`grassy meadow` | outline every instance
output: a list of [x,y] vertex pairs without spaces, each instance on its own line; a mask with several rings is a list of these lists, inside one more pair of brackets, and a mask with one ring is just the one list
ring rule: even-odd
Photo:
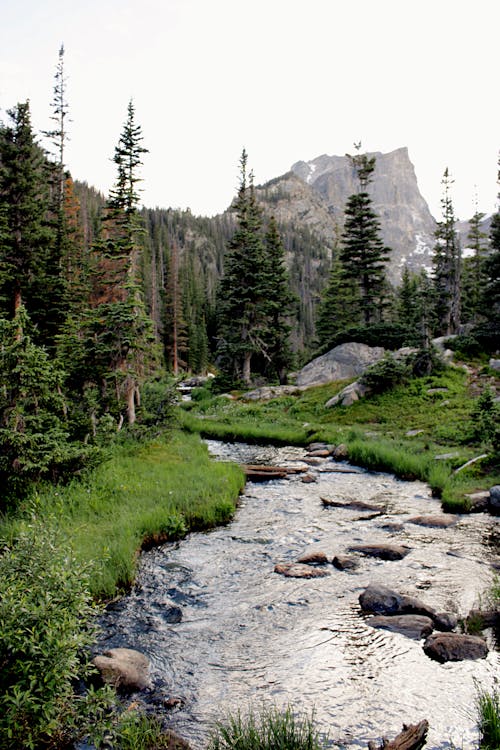
[[[419,479],[429,483],[434,494],[442,499],[445,510],[463,512],[470,509],[469,494],[486,489],[500,482],[500,467],[491,457],[491,448],[478,437],[474,415],[477,399],[471,394],[468,374],[461,368],[450,367],[432,376],[416,378],[383,393],[364,398],[347,407],[337,406],[326,410],[325,403],[342,389],[348,381],[310,388],[296,395],[287,395],[264,402],[249,401],[239,394],[213,396],[208,389],[200,389],[193,394],[193,401],[184,404],[180,418],[184,429],[217,439],[302,445],[314,442],[346,445],[350,461],[374,470],[389,471],[404,479]],[[460,470],[465,463],[486,453],[490,456]]]

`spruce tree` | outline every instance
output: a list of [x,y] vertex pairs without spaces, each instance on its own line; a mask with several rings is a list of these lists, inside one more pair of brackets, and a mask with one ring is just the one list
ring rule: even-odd
[[441,201],[442,209],[442,220],[438,224],[435,234],[436,242],[433,261],[434,269],[435,309],[438,335],[451,335],[457,333],[460,325],[461,291],[461,253],[459,241],[455,226],[456,222],[450,191],[453,182],[446,167],[442,180],[443,194]]
[[272,374],[276,373],[281,384],[285,383],[287,379],[287,371],[291,366],[293,359],[290,343],[290,318],[293,304],[297,301],[295,296],[291,292],[288,272],[285,266],[285,255],[283,245],[274,215],[269,221],[264,240],[265,250],[265,271],[267,278],[267,289],[265,293],[265,300],[267,321],[265,339],[265,351],[269,369]]
[[473,252],[472,257],[465,258],[463,262],[462,273],[461,294],[462,302],[461,306],[463,322],[478,324],[480,318],[480,298],[485,280],[484,275],[484,261],[487,251],[487,234],[481,231],[481,223],[486,214],[479,212],[477,208],[469,223],[468,246]]
[[237,218],[237,228],[228,246],[224,261],[224,274],[219,285],[217,306],[218,310],[218,352],[221,366],[226,375],[236,381],[241,380],[247,385],[251,384],[252,370],[252,358],[256,355],[265,353],[265,344],[264,337],[266,330],[265,305],[265,296],[267,288],[263,274],[264,264],[264,249],[261,231],[262,227],[261,213],[256,201],[252,175],[247,176],[247,155],[244,149],[240,161],[240,185],[238,195],[234,205]]
[[355,156],[350,158],[359,183],[359,191],[348,198],[345,210],[345,222],[342,238],[344,243],[339,254],[347,289],[354,281],[358,290],[357,300],[353,300],[352,312],[353,322],[357,319],[365,325],[369,325],[382,319],[387,300],[387,287],[385,272],[390,250],[384,245],[380,235],[380,223],[372,207],[372,201],[368,191],[368,186],[371,182],[376,160],[358,152]]
[[48,196],[44,155],[35,140],[32,128],[29,103],[25,102],[8,111],[11,124],[0,128],[0,308],[3,315],[12,319],[24,303],[34,323],[40,327],[45,299],[42,281],[45,275],[47,254],[52,238],[47,222]]
[[[489,238],[490,251],[484,261],[483,269],[484,277],[484,284],[480,298],[481,308],[481,312],[487,320],[489,324],[491,332],[498,338],[498,332],[500,329],[500,191],[498,195],[499,203],[496,213],[492,217]],[[498,174],[498,182],[500,185],[500,168]]]

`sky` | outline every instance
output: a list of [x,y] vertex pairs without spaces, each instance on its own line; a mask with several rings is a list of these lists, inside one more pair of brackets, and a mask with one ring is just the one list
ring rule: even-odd
[[51,129],[51,105],[59,47],[64,43],[70,139],[64,159],[74,179],[84,180],[107,195],[117,177],[112,158],[132,99],[148,153],[141,168],[143,205],[189,209],[196,215],[213,215],[227,209],[239,185],[239,158],[244,147],[257,185],[287,172],[295,161],[353,152],[353,144],[361,141],[363,151],[386,153],[406,145],[422,193],[436,219],[441,217],[442,177],[447,167],[454,181],[451,194],[456,217],[467,221],[477,209],[488,214],[497,209],[497,178],[500,143],[500,97],[498,92],[500,5],[496,0],[271,0],[85,0],[0,0],[0,119],[8,123],[7,110],[29,98],[35,131]]

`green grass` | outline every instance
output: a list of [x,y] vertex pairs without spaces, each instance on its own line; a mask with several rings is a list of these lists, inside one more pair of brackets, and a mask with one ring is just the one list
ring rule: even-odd
[[240,712],[230,715],[224,720],[217,723],[208,745],[208,750],[320,750],[325,747],[313,725],[313,719],[307,716],[295,716],[289,707],[282,711],[274,708],[262,708],[258,715],[252,711],[247,715],[243,717]]
[[[243,471],[235,465],[210,460],[207,449],[196,435],[175,433],[170,440],[150,442],[139,448],[135,445],[115,449],[111,458],[92,471],[84,480],[75,481],[64,487],[46,486],[24,513],[25,519],[34,513],[41,517],[54,517],[60,530],[70,539],[77,560],[85,563],[93,560],[96,566],[92,581],[92,593],[98,597],[111,598],[120,590],[126,590],[134,580],[137,552],[144,546],[184,536],[190,530],[207,529],[228,521],[234,512],[237,497],[244,483]],[[23,516],[4,520],[0,525],[0,537],[12,539],[23,523]]]
[[478,722],[480,734],[480,750],[499,750],[500,746],[500,694],[495,690],[490,693],[482,691],[479,692],[477,700]]
[[[181,411],[180,421],[184,429],[209,437],[227,440],[303,445],[317,441],[348,445],[349,460],[372,469],[392,472],[403,479],[419,479],[429,483],[433,494],[441,498],[444,510],[455,512],[466,512],[470,505],[467,495],[500,482],[500,469],[486,463],[472,465],[458,474],[453,471],[486,450],[474,440],[472,418],[474,400],[469,394],[466,372],[459,368],[448,368],[438,374],[413,380],[381,394],[360,400],[349,407],[325,408],[325,403],[346,385],[346,381],[308,389],[297,396],[288,395],[265,402],[247,402],[236,394],[236,398],[204,396],[202,400],[185,405]],[[453,453],[453,458],[440,460],[435,457]],[[419,431],[417,435],[409,436],[408,431]]]

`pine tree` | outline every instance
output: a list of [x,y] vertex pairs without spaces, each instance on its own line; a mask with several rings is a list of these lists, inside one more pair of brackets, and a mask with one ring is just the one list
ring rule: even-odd
[[434,267],[434,282],[436,306],[437,330],[438,335],[450,335],[458,333],[460,323],[461,291],[461,253],[459,240],[455,227],[456,221],[450,191],[453,182],[446,167],[442,181],[443,189],[443,196],[441,200],[442,210],[442,221],[438,222],[438,226],[435,233],[436,241],[433,263]]
[[372,201],[367,189],[372,179],[372,174],[375,168],[375,157],[370,158],[359,152],[350,158],[359,183],[359,189],[357,193],[350,196],[345,209],[345,220],[343,237],[343,245],[340,252],[343,274],[349,287],[354,281],[359,290],[358,297],[352,311],[354,323],[358,316],[365,325],[369,325],[382,319],[387,295],[387,285],[385,275],[385,267],[388,260],[390,249],[384,246],[380,234],[380,223],[372,207]]
[[[483,269],[484,275],[484,284],[480,300],[482,313],[489,323],[492,331],[495,332],[497,337],[500,329],[500,191],[498,195],[499,203],[496,213],[492,217],[489,237],[490,251],[484,261]],[[500,185],[500,168],[498,174],[498,182]]]
[[240,185],[235,207],[237,218],[237,228],[229,244],[224,261],[224,275],[220,283],[217,303],[218,313],[218,351],[222,368],[228,376],[236,380],[242,380],[246,385],[250,385],[252,372],[252,358],[256,355],[266,355],[264,336],[266,329],[264,297],[267,288],[263,277],[264,261],[264,250],[261,232],[262,226],[261,213],[256,201],[252,175],[247,179],[247,155],[244,149],[240,161]]
[[473,255],[463,260],[461,291],[462,302],[461,306],[463,322],[479,323],[480,316],[480,298],[484,282],[484,261],[487,250],[487,234],[481,231],[480,224],[485,217],[485,213],[479,212],[476,205],[475,213],[469,221],[468,245],[473,251]]
[[52,239],[47,223],[48,195],[44,169],[46,160],[37,144],[32,130],[29,103],[25,102],[8,111],[12,124],[0,128],[0,308],[3,315],[13,318],[24,302],[33,321],[37,326],[41,322],[44,299],[43,279],[45,275],[47,251]]
[[140,382],[156,365],[156,352],[151,322],[146,312],[139,274],[140,236],[142,231],[141,220],[137,208],[139,197],[136,185],[140,180],[136,172],[142,162],[141,157],[147,151],[141,146],[142,136],[140,126],[136,125],[134,108],[131,101],[128,106],[126,122],[115,151],[114,161],[117,166],[117,180],[108,200],[102,235],[94,248],[93,288],[91,297],[92,311],[87,320],[87,340],[91,360],[99,377],[105,401],[120,412],[120,422],[125,413],[127,422],[132,425],[136,419],[136,407],[140,401]]
[[267,289],[265,293],[265,301],[267,321],[267,332],[265,336],[266,358],[269,363],[268,367],[271,373],[276,373],[281,384],[285,383],[287,378],[286,372],[291,366],[293,359],[290,343],[290,339],[292,307],[297,300],[291,291],[288,273],[284,262],[285,258],[284,249],[275,218],[271,216],[264,239],[265,251],[265,271],[267,278]]

